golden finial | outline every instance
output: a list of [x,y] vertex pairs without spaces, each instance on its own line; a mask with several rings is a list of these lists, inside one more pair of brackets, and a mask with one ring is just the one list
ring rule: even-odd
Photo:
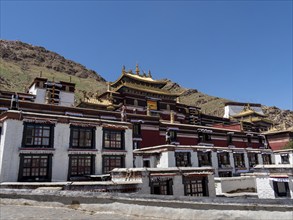
[[250,105],[251,104],[247,103],[247,110],[251,110]]
[[110,82],[107,82],[107,92],[111,91]]
[[125,74],[125,65],[123,65],[122,68],[122,74]]
[[136,71],[135,69],[136,75],[139,75],[139,71],[140,72],[138,64],[136,64]]
[[151,79],[152,78],[151,71],[149,69],[148,74],[148,75]]

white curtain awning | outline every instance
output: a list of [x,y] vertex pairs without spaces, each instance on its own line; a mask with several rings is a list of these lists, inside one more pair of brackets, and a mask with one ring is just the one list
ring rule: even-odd
[[270,180],[278,182],[289,182],[289,179],[287,178],[283,178],[271,177]]

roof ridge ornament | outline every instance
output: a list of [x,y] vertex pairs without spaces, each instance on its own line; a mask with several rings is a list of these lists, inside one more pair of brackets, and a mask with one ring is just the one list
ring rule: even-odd
[[123,65],[122,68],[122,74],[125,74],[126,73],[125,69],[125,65]]
[[152,78],[151,71],[149,69],[148,73],[148,77]]
[[136,75],[140,76],[139,75],[139,71],[140,72],[138,64],[136,64],[136,71],[135,69]]

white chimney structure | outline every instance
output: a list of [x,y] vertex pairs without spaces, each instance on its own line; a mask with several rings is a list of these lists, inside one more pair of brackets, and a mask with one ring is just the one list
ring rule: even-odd
[[70,82],[66,82],[60,81],[61,82],[50,81],[46,78],[36,77],[30,86],[28,92],[31,94],[36,96],[35,101],[33,102],[44,104],[49,104],[69,107],[74,106],[74,98],[75,84]]

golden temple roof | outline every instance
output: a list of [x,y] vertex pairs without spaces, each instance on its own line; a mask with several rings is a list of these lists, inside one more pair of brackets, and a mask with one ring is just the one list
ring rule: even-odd
[[140,74],[140,71],[138,65],[136,65],[136,69],[134,74],[132,71],[133,70],[126,71],[124,65],[122,69],[122,73],[120,76],[115,82],[111,83],[111,86],[115,87],[115,85],[119,83],[124,77],[126,77],[139,81],[146,83],[148,83],[162,87],[167,84],[167,81],[165,80],[157,80],[153,79],[150,70],[147,75],[146,73]]
[[241,112],[237,114],[232,116],[233,118],[246,117],[244,116],[256,115],[263,118],[263,117],[267,117],[266,116],[257,112],[250,108],[250,107],[249,103],[248,105],[244,107],[244,108]]
[[274,124],[273,123],[271,120],[264,118],[254,117],[250,117],[252,118],[247,118],[240,121],[249,122],[265,122],[270,124]]
[[142,91],[147,92],[158,94],[172,96],[179,96],[183,93],[172,93],[166,90],[159,89],[155,88],[151,87],[153,88],[147,87],[142,85],[138,86],[135,84],[127,82],[125,82],[122,84],[113,91],[117,91],[121,89],[119,88],[126,87],[133,89]]

